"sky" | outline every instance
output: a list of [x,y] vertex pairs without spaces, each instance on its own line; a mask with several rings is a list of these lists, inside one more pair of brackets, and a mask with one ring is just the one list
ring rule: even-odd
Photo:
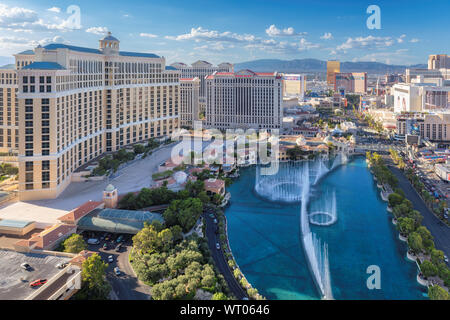
[[[98,48],[98,41],[108,30],[120,40],[120,49],[126,51],[149,52],[165,57],[168,64],[179,61],[189,63],[199,60],[206,60],[215,64],[226,62],[235,63],[259,59],[279,59],[288,60],[310,58],[325,60],[336,59],[343,61],[370,61],[406,65],[426,63],[429,54],[450,54],[450,37],[448,17],[450,10],[450,0],[391,0],[387,1],[343,0],[238,0],[160,0],[96,1],[0,0],[0,65],[14,62],[13,54],[42,45],[55,42],[94,48]],[[380,10],[380,28],[368,29],[367,22],[374,12],[366,13],[370,5],[376,5]]]

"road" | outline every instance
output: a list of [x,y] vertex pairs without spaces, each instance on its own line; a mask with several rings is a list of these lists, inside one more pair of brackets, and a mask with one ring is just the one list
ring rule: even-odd
[[404,191],[406,197],[412,202],[414,209],[419,211],[423,215],[423,219],[422,224],[430,231],[434,238],[435,246],[438,249],[443,251],[447,257],[450,257],[450,228],[437,218],[428,208],[424,202],[419,196],[406,177],[401,170],[390,165],[390,169],[398,179],[399,183],[399,187]]
[[215,244],[219,242],[219,238],[216,233],[217,225],[213,222],[214,218],[209,217],[208,214],[204,213],[203,217],[206,224],[206,235],[208,240],[208,244],[211,252],[212,257],[216,265],[220,272],[224,277],[227,283],[230,290],[235,297],[240,300],[247,298],[247,294],[234,277],[228,265],[227,259],[225,257],[222,250],[218,250]]
[[[102,247],[104,240],[101,244],[94,246],[90,245],[88,249],[99,253],[103,260],[109,265],[106,271],[106,276],[119,300],[147,300],[151,299],[150,292],[150,287],[138,280],[129,262],[128,258],[131,248],[131,239],[123,244],[121,252],[115,252],[113,245],[109,245],[109,249],[105,250]],[[122,274],[120,276],[116,276],[114,272],[114,267],[119,267]],[[114,260],[112,263],[108,263],[108,256],[113,256]]]

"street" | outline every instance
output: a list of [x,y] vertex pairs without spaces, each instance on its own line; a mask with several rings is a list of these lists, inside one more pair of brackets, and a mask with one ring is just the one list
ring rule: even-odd
[[443,251],[446,256],[450,256],[450,228],[437,218],[428,208],[424,202],[419,196],[406,177],[401,170],[393,166],[389,166],[389,168],[394,174],[398,178],[399,186],[404,192],[407,199],[411,201],[415,210],[419,211],[423,216],[422,224],[430,231],[434,238],[435,246],[438,249]]
[[[102,246],[105,241],[101,241],[99,245],[89,245],[88,250],[98,252],[104,262],[108,263],[108,267],[106,271],[106,276],[112,287],[112,289],[119,300],[147,300],[151,299],[150,292],[150,287],[138,280],[130,264],[128,259],[132,246],[132,242],[131,239],[124,241],[120,253],[114,250],[116,244],[111,244],[108,240],[109,247],[105,250]],[[117,276],[114,272],[114,267],[120,267],[121,275]],[[114,261],[111,263],[108,262],[108,256],[113,256]]]
[[247,294],[234,277],[229,267],[226,259],[221,249],[217,249],[215,244],[219,242],[218,234],[217,236],[216,231],[217,225],[213,222],[214,218],[209,217],[208,214],[204,213],[203,216],[206,226],[206,235],[208,240],[208,244],[213,258],[216,265],[220,272],[224,277],[227,283],[230,290],[236,298],[241,300],[247,298]]

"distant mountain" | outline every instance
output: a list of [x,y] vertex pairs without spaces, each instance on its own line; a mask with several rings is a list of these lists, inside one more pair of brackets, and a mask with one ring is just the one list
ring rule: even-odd
[[[268,72],[272,71],[287,72],[295,72],[312,73],[321,72],[325,73],[326,71],[327,62],[322,60],[312,59],[282,60],[274,59],[262,59],[258,60],[250,61],[235,64],[235,71],[245,69],[249,69],[256,72]],[[421,65],[423,64],[409,66],[399,65],[392,65],[376,62],[341,62],[341,72],[365,72],[379,74],[388,73],[404,73],[406,68],[427,68],[427,65]]]

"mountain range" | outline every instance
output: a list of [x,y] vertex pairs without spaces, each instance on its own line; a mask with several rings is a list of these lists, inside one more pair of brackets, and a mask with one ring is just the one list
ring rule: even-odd
[[[234,64],[235,72],[244,69],[249,69],[256,72],[269,72],[273,71],[294,73],[298,72],[305,73],[309,73],[326,72],[327,62],[322,60],[314,59],[278,60],[280,59],[259,59],[261,60],[256,60],[239,63]],[[407,65],[392,65],[376,62],[341,62],[341,72],[367,72],[373,74],[398,73],[404,73],[406,68],[427,68],[427,65],[422,64],[406,66]]]

